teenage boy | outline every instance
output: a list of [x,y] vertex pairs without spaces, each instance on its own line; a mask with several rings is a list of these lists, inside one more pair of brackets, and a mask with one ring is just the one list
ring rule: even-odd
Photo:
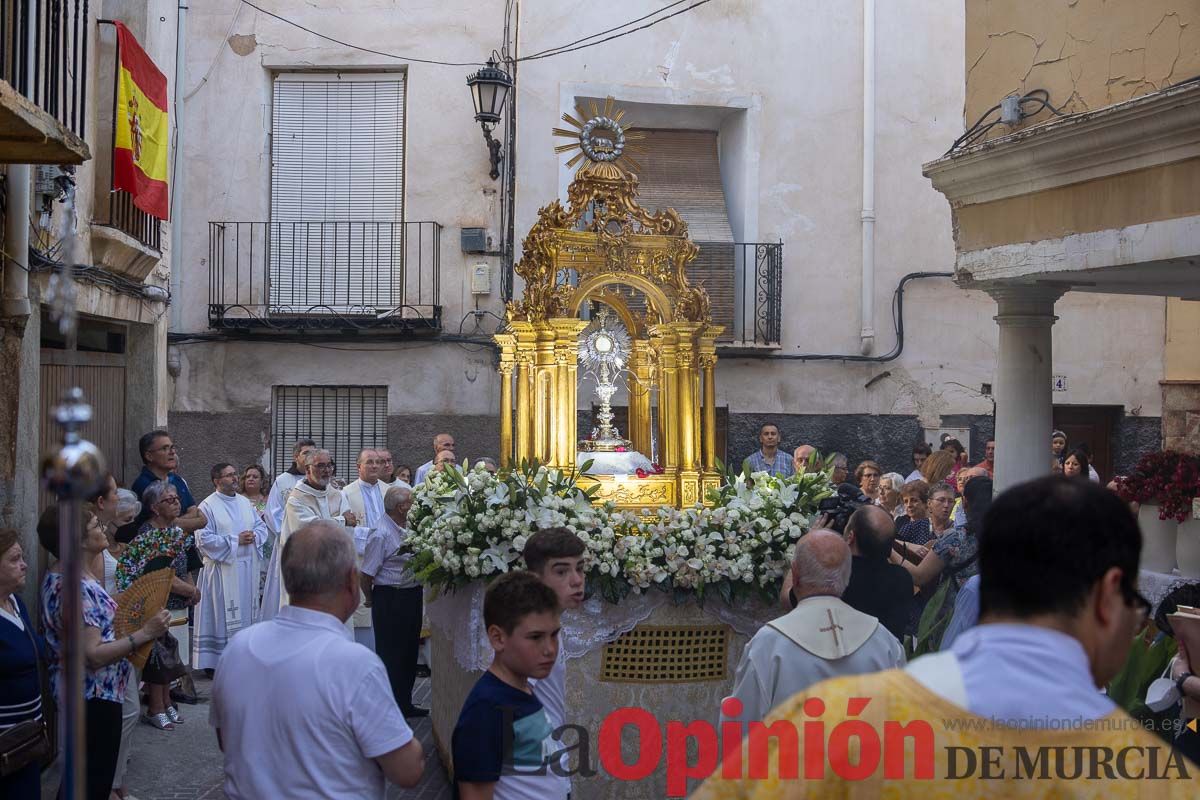
[[561,748],[551,736],[553,729],[544,708],[530,686],[529,678],[546,678],[554,667],[558,652],[559,611],[556,593],[531,572],[515,571],[499,577],[486,591],[483,613],[486,631],[495,655],[492,663],[467,696],[452,735],[453,766],[460,800],[562,800],[567,797],[565,782],[549,768],[550,756]]

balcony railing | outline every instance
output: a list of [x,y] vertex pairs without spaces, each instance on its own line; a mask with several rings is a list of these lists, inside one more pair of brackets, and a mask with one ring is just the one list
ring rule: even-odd
[[109,213],[107,222],[100,223],[119,230],[133,238],[145,247],[161,253],[161,220],[136,207],[133,203],[133,196],[122,190],[113,190],[109,195]]
[[87,80],[89,72],[88,45],[91,24],[88,18],[89,0],[0,0],[0,78],[6,81],[19,93],[51,115],[70,131],[82,139],[85,135]]
[[689,280],[704,286],[710,297],[713,322],[726,328],[718,343],[724,346],[743,347],[776,346],[780,341],[781,289],[782,279],[782,243],[736,243],[699,241],[700,253],[689,267]]
[[437,332],[441,326],[440,283],[440,223],[432,222],[210,222],[209,253],[210,290],[209,319],[213,328],[303,329],[308,328],[399,328],[414,332]]

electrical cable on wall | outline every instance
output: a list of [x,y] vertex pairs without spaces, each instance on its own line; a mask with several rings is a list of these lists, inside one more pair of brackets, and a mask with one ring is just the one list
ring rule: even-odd
[[[688,0],[677,0],[672,3],[649,14],[629,21],[610,29],[586,36],[574,42],[546,49],[530,55],[509,60],[518,62],[543,59],[580,50],[617,39],[649,28],[711,2],[711,0],[697,0],[685,8],[655,19],[641,26],[627,30],[622,29],[647,20]],[[355,50],[396,60],[433,65],[461,67],[486,66],[482,61],[451,61],[416,57],[388,52],[353,44],[310,28],[260,6],[250,0],[239,0],[239,2],[281,22],[333,43]],[[615,31],[622,31],[597,41],[587,41]],[[511,8],[510,4],[506,9],[506,25]]]
[[[1068,115],[1050,103],[1050,95],[1047,90],[1039,88],[1030,91],[1017,99],[1018,117],[1014,125],[1045,110],[1050,110],[1055,116],[1064,117]],[[948,155],[961,148],[968,147],[981,141],[992,128],[999,124],[1008,124],[999,119],[993,120],[984,124],[988,117],[1002,109],[1003,102],[993,106],[983,113],[976,122],[957,138],[944,155]],[[1023,109],[1026,103],[1040,103],[1037,109],[1030,111]]]

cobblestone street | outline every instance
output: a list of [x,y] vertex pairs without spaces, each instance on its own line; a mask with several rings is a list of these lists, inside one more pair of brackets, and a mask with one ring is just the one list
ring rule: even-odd
[[[170,732],[159,731],[147,725],[138,724],[133,732],[132,755],[127,775],[127,782],[131,795],[138,800],[219,800],[226,797],[222,789],[222,759],[213,729],[207,724],[210,681],[197,672],[195,682],[202,700],[199,705],[178,707],[186,722]],[[414,730],[426,753],[425,776],[417,788],[406,790],[389,785],[388,797],[409,800],[450,800],[451,790],[433,742],[430,718],[415,721]],[[53,797],[58,788],[60,763],[56,762],[43,776],[43,797]],[[430,679],[419,679],[414,692],[414,702],[428,708],[430,700]]]

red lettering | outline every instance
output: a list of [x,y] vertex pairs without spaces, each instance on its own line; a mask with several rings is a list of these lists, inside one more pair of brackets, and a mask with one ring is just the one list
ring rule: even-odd
[[905,725],[892,721],[884,721],[884,778],[891,780],[904,779],[907,750],[905,739],[912,739],[913,777],[917,779],[934,779],[934,733],[931,725],[925,720],[915,720]]
[[[820,722],[812,722],[806,721],[803,726],[804,748],[804,778],[812,780],[824,778],[825,772],[824,735],[824,724]],[[803,705],[803,711],[805,715],[812,717],[819,717],[825,712],[825,704],[817,697],[806,699]]]
[[[687,778],[706,778],[716,769],[718,754],[718,746],[716,732],[708,721],[694,721],[686,725],[677,721],[669,721],[667,725],[667,751],[666,784],[668,797],[685,797],[687,793]],[[695,740],[697,757],[695,764],[688,764],[688,739]],[[737,746],[740,750],[740,741]]]
[[799,776],[799,750],[798,733],[794,724],[787,720],[779,720],[768,726],[759,721],[753,721],[748,724],[749,779],[764,779],[768,777],[771,738],[778,742],[776,749],[779,780],[796,780]]
[[721,723],[722,777],[726,779],[737,779],[741,777],[742,771],[742,724],[739,720],[744,710],[744,704],[735,697],[727,697],[722,701],[721,714],[728,720]]
[[[878,734],[870,724],[862,720],[845,720],[833,727],[829,742],[829,759],[831,768],[837,776],[850,781],[862,780],[873,774],[879,766],[881,750],[881,744]],[[858,739],[858,756],[857,763],[852,763],[850,739]]]
[[[598,749],[602,767],[610,775],[617,780],[636,781],[644,779],[654,772],[661,760],[662,744],[662,735],[656,719],[642,708],[623,707],[606,716],[600,727]],[[630,765],[624,761],[622,749],[622,737],[625,727],[631,725],[636,728],[639,736],[637,761]]]

